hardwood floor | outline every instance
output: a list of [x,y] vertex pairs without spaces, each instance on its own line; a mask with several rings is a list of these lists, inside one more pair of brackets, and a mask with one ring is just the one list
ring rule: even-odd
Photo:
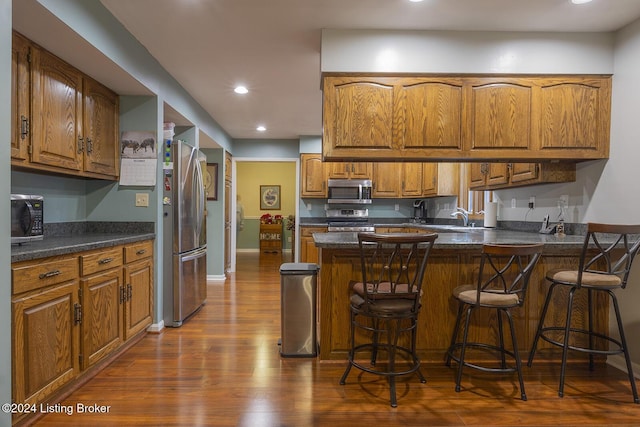
[[[126,426],[137,425],[160,426],[359,426],[366,425],[395,426],[445,426],[640,425],[640,405],[633,404],[627,375],[609,366],[599,366],[591,373],[586,366],[571,366],[568,371],[564,399],[557,396],[559,365],[537,363],[531,368],[524,367],[528,402],[520,401],[516,375],[502,376],[465,371],[461,393],[454,392],[454,370],[438,363],[422,366],[428,383],[422,384],[413,376],[398,380],[398,408],[390,408],[388,400],[388,387],[385,380],[353,371],[344,387],[337,384],[346,363],[320,362],[313,358],[280,358],[277,342],[280,335],[280,288],[279,265],[284,261],[280,255],[238,254],[238,271],[223,284],[209,284],[207,303],[199,313],[177,329],[168,328],[162,334],[150,334],[67,399],[60,404],[73,407],[74,414],[51,413],[37,421],[38,426]],[[108,413],[96,414],[75,412],[77,403],[109,406]]]

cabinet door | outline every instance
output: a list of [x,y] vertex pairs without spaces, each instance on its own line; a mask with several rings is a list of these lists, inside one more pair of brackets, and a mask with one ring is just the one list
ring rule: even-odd
[[372,163],[366,162],[350,162],[350,178],[355,179],[371,179],[373,175],[372,168]]
[[81,127],[82,113],[82,76],[79,71],[44,50],[32,48],[32,141],[33,149],[31,162],[43,165],[53,166],[76,171],[82,171],[84,143],[81,139],[82,131]]
[[322,162],[321,154],[301,154],[301,197],[306,198],[326,198],[327,194],[325,170],[325,163]]
[[539,165],[535,163],[513,163],[510,165],[511,169],[510,179],[511,183],[516,183],[526,181],[532,181],[538,178]]
[[[84,167],[85,171],[91,172],[117,178],[119,167],[118,120],[118,98],[116,94],[102,85],[85,76],[84,81],[84,113],[83,118],[85,147],[84,154]],[[151,150],[155,149],[152,144]]]
[[25,38],[14,32],[12,40],[11,101],[11,116],[12,120],[11,139],[11,154],[12,160],[16,160],[18,164],[28,160],[28,148],[31,136],[29,128],[29,122],[31,118],[30,107],[29,73],[30,69],[28,59],[30,44]]
[[116,349],[122,343],[124,335],[123,318],[123,307],[121,299],[123,295],[122,278],[122,269],[118,267],[96,275],[81,280],[83,314],[82,323],[82,368],[86,369]]
[[79,371],[79,325],[76,321],[75,312],[79,309],[78,300],[79,285],[77,279],[41,292],[13,300],[12,306],[14,343],[13,352],[14,373],[13,390],[13,400],[17,403],[25,402],[31,404],[45,400],[48,396],[75,378]]
[[125,265],[124,270],[124,291],[125,295],[124,332],[125,341],[143,330],[152,323],[153,309],[153,264],[152,259],[148,258],[137,262]]
[[532,148],[532,128],[531,117],[533,90],[530,83],[523,79],[500,79],[488,78],[473,81],[470,89],[472,94],[469,98],[469,124],[470,128],[468,145],[471,151],[480,151],[489,149],[494,152],[498,149],[505,151],[508,156],[520,152],[525,152]]
[[402,178],[401,189],[401,197],[421,197],[423,194],[422,182],[423,184],[423,167],[422,163],[415,163],[412,162],[408,163],[403,163],[398,165],[401,169]]
[[327,178],[332,179],[346,179],[350,178],[351,173],[350,172],[351,163],[339,162],[326,162],[325,165],[327,173]]
[[551,153],[568,150],[573,158],[588,158],[607,157],[609,152],[611,78],[559,78],[557,79],[546,79],[541,86],[539,103],[540,119],[539,128],[541,157],[546,153]]
[[380,162],[375,162],[373,165],[373,181],[372,198],[398,198],[400,195],[400,163]]
[[438,163],[422,163],[422,196],[428,196],[437,195],[438,185]]
[[488,173],[489,169],[489,163],[470,163],[469,166],[469,188],[472,189],[478,188],[482,188],[486,186],[486,177]]
[[509,181],[509,169],[507,163],[490,163],[486,182],[488,186],[501,185],[506,185]]
[[323,150],[329,149],[338,153],[343,149],[391,149],[393,144],[392,139],[392,127],[394,92],[392,80],[382,78],[360,77],[354,78],[328,77],[324,79],[323,96],[324,100],[323,125]]
[[300,238],[300,262],[316,263],[320,263],[319,256],[319,251],[314,242],[313,237],[313,233],[320,233],[327,232],[327,227],[301,227],[300,230],[301,237]]
[[409,78],[403,79],[398,92],[397,122],[401,124],[398,134],[400,140],[399,145],[403,150],[420,149],[436,150],[449,149],[461,150],[462,146],[462,80],[453,78],[428,81],[424,78],[416,79]]

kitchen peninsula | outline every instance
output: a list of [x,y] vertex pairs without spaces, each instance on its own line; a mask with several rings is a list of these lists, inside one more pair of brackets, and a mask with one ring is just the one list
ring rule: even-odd
[[[442,362],[451,337],[457,312],[457,305],[451,297],[451,292],[457,285],[475,283],[482,245],[487,243],[515,244],[544,243],[543,255],[533,273],[525,305],[513,311],[521,357],[526,358],[534,336],[547,288],[544,277],[545,271],[555,268],[576,267],[584,237],[579,235],[568,235],[563,237],[527,232],[482,228],[467,228],[446,226],[406,224],[404,231],[417,232],[435,232],[439,234],[429,258],[423,286],[424,292],[419,320],[417,343],[418,352],[423,362]],[[346,360],[349,343],[349,281],[361,277],[357,234],[352,232],[313,233],[314,243],[320,250],[319,258],[321,265],[319,278],[320,360]],[[594,327],[599,332],[608,332],[608,305],[605,299],[597,299]],[[494,340],[497,335],[495,312],[474,321],[487,326],[481,329],[486,336],[473,338]],[[564,316],[563,309],[553,306],[547,318],[551,319]],[[581,294],[576,306],[587,309]],[[586,316],[578,315],[575,321],[586,322]],[[542,351],[539,356],[544,357],[551,353]],[[579,357],[571,353],[569,357]]]

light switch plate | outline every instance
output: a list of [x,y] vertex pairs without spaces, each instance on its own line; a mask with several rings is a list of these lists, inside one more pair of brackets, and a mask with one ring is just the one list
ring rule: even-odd
[[136,193],[135,200],[135,206],[138,207],[148,207],[149,205],[149,194],[147,193]]

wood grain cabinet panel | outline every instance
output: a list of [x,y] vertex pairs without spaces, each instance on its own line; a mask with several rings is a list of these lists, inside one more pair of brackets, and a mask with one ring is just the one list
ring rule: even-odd
[[[129,340],[138,335],[153,322],[153,240],[141,242],[12,264],[12,309],[13,335],[12,340],[13,402],[35,404],[48,400],[64,386],[69,385],[91,371],[100,368],[100,362],[111,356]],[[15,416],[14,422],[21,421],[29,416]]]
[[302,198],[327,198],[327,188],[326,184],[327,172],[326,174],[327,167],[322,160],[321,154],[301,154],[301,184],[300,189]]
[[31,113],[30,106],[30,66],[29,62],[30,46],[29,41],[19,34],[14,32],[12,40],[11,99],[11,153],[12,163],[22,164],[28,160],[28,148],[30,144],[31,137],[30,126]]
[[402,80],[398,88],[397,103],[395,109],[395,122],[398,128],[399,146],[406,151],[413,149],[439,150],[443,148],[457,150],[462,149],[462,83],[460,79],[425,79],[412,79],[408,78]]
[[413,162],[431,161],[540,162],[553,160],[568,161],[608,158],[611,99],[611,75],[531,76],[442,76],[334,75],[326,74],[323,78],[323,159],[334,161],[390,161]]
[[83,163],[82,118],[82,74],[77,70],[50,53],[42,49],[32,48],[32,144],[31,163],[47,166],[52,166],[78,172],[82,171]]
[[332,141],[332,146],[338,149],[343,148],[354,149],[389,149],[393,147],[392,129],[394,94],[393,81],[382,78],[375,78],[369,79],[365,77],[357,79],[336,77],[330,80],[324,80],[324,93],[323,132],[328,139]]
[[153,313],[153,261],[151,257],[131,263],[126,264],[124,268],[124,335],[125,341],[142,331],[152,323]]
[[313,263],[319,264],[319,251],[313,239],[313,233],[320,233],[327,232],[327,227],[308,227],[302,226],[300,229],[300,262]]
[[556,163],[478,163],[470,164],[469,183],[469,189],[478,191],[481,190],[492,190],[549,183],[574,182],[576,178],[576,164],[572,162],[558,162]]
[[22,297],[14,298],[12,302],[13,324],[13,401],[18,403],[36,404],[73,380],[80,372],[79,357],[79,325],[77,321],[78,293],[79,286],[78,278],[61,284],[46,288],[40,292],[26,294]]
[[20,168],[111,180],[117,180],[119,175],[120,152],[119,147],[119,98],[115,93],[51,53],[25,38],[14,31],[12,55],[12,165]]
[[96,274],[81,280],[83,314],[82,319],[82,355],[81,360],[82,368],[86,369],[118,348],[124,340],[123,309],[121,301],[122,289],[122,268],[115,267],[110,270]]

